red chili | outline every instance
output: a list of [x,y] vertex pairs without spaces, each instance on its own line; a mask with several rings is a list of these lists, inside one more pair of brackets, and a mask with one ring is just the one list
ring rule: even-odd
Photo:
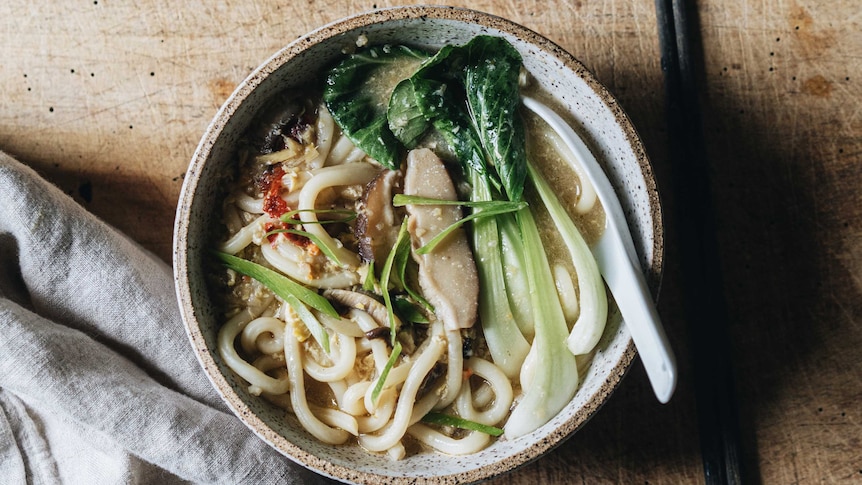
[[279,217],[289,210],[287,204],[281,196],[281,191],[283,187],[282,179],[285,173],[281,165],[272,165],[264,172],[260,180],[260,187],[264,193],[263,204],[263,210],[271,216],[275,218]]

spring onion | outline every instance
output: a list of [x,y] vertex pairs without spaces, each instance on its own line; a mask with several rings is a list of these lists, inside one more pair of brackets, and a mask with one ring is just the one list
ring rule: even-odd
[[326,257],[339,266],[344,266],[333,249],[317,236],[309,232],[296,229],[274,229],[266,233],[267,236],[284,233],[296,235],[308,238],[311,242],[315,244]]
[[454,201],[428,198],[398,194],[393,198],[393,204],[397,207],[410,204],[421,205],[454,205],[465,206],[474,208],[474,212],[452,224],[443,230],[423,246],[416,250],[417,254],[427,254],[431,252],[453,232],[467,222],[483,217],[488,217],[517,211],[527,206],[525,201],[512,202],[487,200],[477,201]]
[[372,402],[376,403],[380,393],[383,388],[390,371],[394,365],[402,350],[401,343],[396,341],[391,354],[380,375],[372,392]]
[[397,328],[392,301],[389,289],[389,285],[392,274],[392,269],[398,254],[398,248],[407,238],[407,220],[406,216],[401,225],[394,247],[390,252],[381,271],[380,284],[381,291],[387,311],[390,330],[390,343],[394,346],[396,343]]
[[[357,212],[349,209],[298,209],[289,211],[281,215],[280,219],[283,223],[290,224],[325,224],[346,223],[355,220],[358,216]],[[337,214],[344,215],[344,217],[330,220],[306,221],[302,221],[295,218],[298,214],[307,212],[317,214]]]
[[266,267],[238,257],[224,253],[216,252],[217,256],[227,268],[250,277],[258,281],[284,300],[297,314],[305,324],[311,334],[327,354],[331,351],[327,332],[308,307],[311,307],[329,316],[337,318],[338,314],[326,298],[283,275]]
[[455,416],[435,412],[431,412],[422,417],[422,422],[444,426],[448,426],[481,432],[493,436],[498,436],[502,435],[504,431],[499,428],[482,424]]

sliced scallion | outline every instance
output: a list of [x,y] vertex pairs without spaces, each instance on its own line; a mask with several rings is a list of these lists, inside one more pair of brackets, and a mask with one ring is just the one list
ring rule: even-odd
[[396,297],[393,301],[393,307],[396,312],[403,320],[415,323],[426,324],[431,322],[422,312],[417,305],[405,297],[401,297]]
[[[347,209],[300,209],[287,212],[280,217],[280,219],[283,223],[292,224],[324,224],[345,223],[350,222],[357,218],[357,214],[355,211]],[[294,219],[294,216],[304,212],[309,212],[317,214],[342,214],[346,216],[338,219],[316,221],[311,222]]]
[[391,354],[385,366],[384,367],[372,393],[372,402],[376,402],[382,390],[389,373],[396,361],[402,350],[401,343],[396,341]]
[[390,343],[394,346],[396,342],[396,336],[397,330],[391,296],[389,292],[389,284],[393,267],[397,256],[399,244],[407,237],[407,218],[405,217],[402,223],[394,246],[387,257],[386,261],[381,272],[380,283],[381,291],[387,311],[387,313],[390,329]]
[[408,205],[455,205],[469,207],[480,210],[474,212],[467,216],[460,219],[443,230],[423,246],[416,250],[417,254],[428,254],[451,233],[467,222],[483,217],[493,216],[518,211],[528,205],[525,201],[455,201],[397,194],[393,200],[393,204],[397,207]]
[[292,234],[305,237],[315,244],[325,256],[339,266],[343,266],[341,262],[334,251],[328,246],[317,236],[309,232],[296,229],[274,229],[266,233],[267,237],[271,235],[283,233]]
[[279,296],[289,304],[306,325],[312,335],[325,352],[329,353],[330,349],[328,334],[320,323],[307,306],[311,307],[327,315],[338,318],[338,314],[326,298],[283,275],[273,270],[247,260],[226,253],[216,252],[217,256],[227,268],[255,279]]
[[468,420],[455,416],[434,412],[432,412],[425,415],[421,420],[426,423],[453,427],[481,432],[493,436],[499,436],[503,434],[503,429],[486,425],[473,421]]
[[373,260],[368,263],[367,268],[367,272],[362,285],[363,290],[373,292],[376,284],[375,265]]
[[407,265],[410,258],[410,237],[405,229],[403,236],[400,231],[395,245],[392,250],[395,254],[394,264],[393,270],[401,285],[408,294],[412,298],[423,306],[429,311],[433,312],[434,308],[421,294],[410,286],[407,281]]

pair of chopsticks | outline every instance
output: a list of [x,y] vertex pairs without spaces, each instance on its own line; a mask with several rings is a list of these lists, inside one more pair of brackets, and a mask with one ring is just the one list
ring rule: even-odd
[[673,175],[674,206],[679,238],[678,248],[681,259],[683,292],[694,372],[698,421],[705,480],[706,485],[743,483],[739,445],[739,429],[733,372],[730,359],[730,344],[727,328],[727,312],[725,303],[709,181],[709,165],[706,154],[698,89],[703,57],[700,48],[699,26],[695,2],[691,0],[655,0],[665,86],[669,135],[669,151]]

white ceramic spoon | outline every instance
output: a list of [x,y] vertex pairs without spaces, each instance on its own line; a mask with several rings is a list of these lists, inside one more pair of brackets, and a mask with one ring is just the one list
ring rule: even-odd
[[524,105],[545,120],[558,134],[578,160],[595,189],[606,215],[606,226],[603,234],[592,249],[599,268],[619,308],[640,355],[655,394],[660,402],[667,403],[675,390],[677,375],[676,362],[645,280],[624,214],[618,198],[608,178],[587,146],[569,125],[555,112],[535,99],[522,97]]

